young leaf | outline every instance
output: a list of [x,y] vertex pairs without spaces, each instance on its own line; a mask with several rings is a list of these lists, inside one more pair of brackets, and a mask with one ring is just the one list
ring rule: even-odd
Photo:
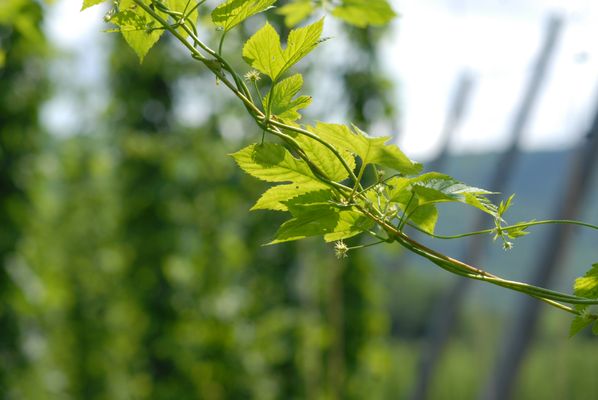
[[[583,276],[576,279],[573,286],[575,295],[578,296],[591,299],[598,299],[598,263],[594,263],[590,269]],[[570,329],[570,336],[573,336],[581,330],[593,322],[595,322],[593,332],[598,331],[598,323],[595,318],[590,318],[589,314],[585,314],[588,308],[588,305],[579,305],[575,308],[583,313],[582,315],[575,318],[572,322]]]
[[449,176],[435,172],[430,172],[411,179],[410,182],[412,189],[418,196],[420,204],[446,202],[459,202],[470,205],[494,216],[497,212],[496,207],[487,200],[485,195],[493,193],[486,190],[466,185]]
[[312,0],[296,0],[285,5],[281,7],[276,11],[278,15],[283,15],[285,18],[285,25],[288,27],[293,27],[295,26],[305,19],[315,11],[316,6]]
[[350,24],[363,28],[369,25],[384,25],[391,21],[396,15],[389,4],[387,0],[341,0],[341,4],[333,9],[332,15],[345,21]]
[[318,21],[305,27],[292,30],[288,36],[286,48],[283,50],[280,43],[280,37],[273,27],[268,22],[250,38],[245,44],[243,48],[243,57],[250,66],[269,76],[274,82],[278,81],[279,77],[291,67],[311,51],[319,44],[323,26],[323,20]]
[[246,19],[256,14],[264,11],[271,7],[277,0],[228,0],[217,7],[212,11],[211,15],[213,23],[222,28],[226,33],[234,27],[242,22]]
[[586,272],[584,276],[576,279],[574,283],[574,291],[575,295],[582,297],[593,299],[598,299],[598,263],[593,264],[591,269]]
[[125,40],[138,56],[141,63],[147,53],[160,38],[164,30],[158,26],[156,22],[151,18],[139,7],[134,9],[126,9],[117,13],[110,21],[118,26]]
[[301,89],[303,85],[303,79],[300,74],[296,74],[279,82],[272,90],[272,97],[270,100],[270,92],[263,100],[264,110],[270,102],[271,113],[276,116],[281,120],[293,122],[301,118],[298,110],[306,107],[310,104],[312,100],[310,96],[300,96],[294,99],[294,97]]
[[85,10],[85,9],[90,7],[101,3],[108,0],[83,0],[81,11]]
[[363,164],[377,164],[394,169],[404,174],[411,175],[421,172],[422,165],[411,160],[395,145],[386,143],[391,137],[380,137],[374,138],[370,137],[356,127],[354,133],[346,126],[342,125],[323,123],[319,122],[312,130],[319,136],[337,148],[350,151],[361,158]]

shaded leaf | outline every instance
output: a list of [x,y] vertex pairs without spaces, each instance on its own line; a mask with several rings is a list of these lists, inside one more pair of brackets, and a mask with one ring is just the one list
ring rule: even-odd
[[595,320],[593,320],[589,318],[585,318],[582,316],[578,316],[573,319],[571,323],[569,332],[569,336],[572,337],[578,333],[593,322]]
[[430,204],[426,204],[417,207],[413,213],[409,214],[409,219],[422,230],[429,233],[434,233],[435,228],[438,218],[438,213],[437,209],[434,205]]
[[312,204],[289,206],[294,218],[283,223],[277,233],[274,240],[268,244],[273,244],[301,239],[312,236],[324,236],[324,240],[328,242],[349,238],[369,229],[373,226],[373,222],[358,212],[351,210],[340,210],[332,205],[320,203]]

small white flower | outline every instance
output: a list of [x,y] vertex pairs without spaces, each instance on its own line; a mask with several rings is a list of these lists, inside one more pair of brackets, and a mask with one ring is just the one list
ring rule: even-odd
[[349,249],[345,243],[343,243],[345,242],[341,240],[336,242],[335,243],[334,247],[335,251],[335,254],[338,259],[346,258],[348,253]]
[[244,75],[245,80],[250,81],[256,82],[260,80],[261,78],[261,77],[260,73],[256,70],[251,70]]

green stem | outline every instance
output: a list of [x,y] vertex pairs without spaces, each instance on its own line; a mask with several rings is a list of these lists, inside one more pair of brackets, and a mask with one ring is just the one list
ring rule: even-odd
[[367,244],[348,247],[347,250],[353,250],[365,248],[380,244],[386,242],[386,240],[381,239],[381,240]]
[[311,138],[315,140],[323,145],[332,152],[335,156],[342,164],[344,168],[348,173],[352,180],[358,184],[359,184],[359,189],[363,190],[357,177],[354,172],[340,153],[336,148],[329,143],[325,141],[321,138],[313,133],[307,130],[300,127],[289,125],[283,123],[278,121],[272,120],[271,124],[280,128],[292,131],[306,136]]
[[358,186],[360,183],[364,173],[365,169],[367,165],[363,161],[362,164],[360,167],[352,192],[350,196],[350,199],[352,199],[356,191]]
[[222,54],[222,49],[224,41],[224,40],[226,36],[227,31],[225,29],[222,34],[219,43],[218,50],[218,54],[221,58]]
[[[398,231],[402,231],[404,224],[408,221],[408,217],[406,217],[409,207],[414,197],[415,193],[411,191],[411,195],[405,207],[405,211],[402,214],[398,224]],[[409,216],[412,214],[410,212]]]
[[[538,225],[553,224],[568,224],[586,227],[598,230],[598,226],[580,221],[570,220],[543,220],[541,221],[532,221],[501,227],[501,231],[506,231],[519,228],[525,228]],[[471,236],[495,233],[497,228],[493,228],[476,231],[453,235],[440,235],[427,232],[416,226],[410,223],[409,224],[411,227],[434,238],[441,239],[457,239]]]
[[[404,212],[397,228],[382,215],[374,215],[373,212],[381,213],[374,206],[371,210],[361,204],[352,202],[353,196],[359,188],[358,194],[365,204],[369,204],[363,193],[363,189],[360,182],[363,174],[363,166],[357,176],[336,148],[308,130],[270,119],[270,103],[264,113],[256,106],[246,85],[225,59],[221,58],[221,53],[224,36],[220,39],[219,52],[215,52],[203,43],[197,36],[195,29],[189,28],[185,22],[186,18],[183,14],[173,12],[158,0],[152,0],[154,4],[158,4],[172,15],[182,15],[178,24],[191,37],[193,44],[189,43],[177,30],[141,0],[132,0],[177,38],[191,53],[194,58],[200,61],[241,100],[258,125],[268,132],[279,137],[292,147],[301,159],[305,161],[316,177],[342,196],[349,200],[349,204],[376,223],[388,233],[390,238],[409,250],[429,260],[436,265],[452,273],[469,278],[483,281],[527,294],[560,309],[577,315],[581,312],[560,303],[577,304],[598,304],[598,300],[575,296],[519,282],[507,280],[433,250],[413,240],[402,232],[402,228],[408,221]],[[343,165],[354,182],[353,189],[340,183],[330,180],[322,170],[309,159],[296,140],[281,130],[289,130],[309,137],[327,147]],[[598,229],[598,226],[577,221],[567,220],[547,220],[527,222],[501,228],[505,230],[530,227],[536,225],[559,223],[578,225]],[[427,234],[440,239],[449,239],[495,232],[497,228],[450,236]],[[197,47],[216,59],[223,69],[212,60],[206,59]],[[229,81],[222,69],[230,73],[235,83]],[[359,247],[366,247],[379,243],[373,243]],[[381,242],[390,240],[379,237]],[[414,194],[407,205],[408,209]]]

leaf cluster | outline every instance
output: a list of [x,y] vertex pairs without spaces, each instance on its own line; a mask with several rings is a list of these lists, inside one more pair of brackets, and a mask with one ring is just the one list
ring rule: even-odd
[[[252,70],[245,75],[253,84],[252,91],[220,52],[227,33],[250,17],[274,6],[275,0],[226,0],[211,12],[212,23],[221,34],[217,52],[199,39],[196,25],[199,7],[204,1],[180,0],[121,0],[107,16],[142,60],[165,30],[169,31],[228,88],[239,98],[262,131],[262,142],[251,144],[232,155],[241,169],[258,179],[277,184],[263,193],[252,209],[288,212],[291,218],[282,224],[270,245],[319,235],[327,242],[336,241],[336,252],[344,257],[349,249],[342,241],[360,234],[368,234],[383,242],[396,242],[451,273],[488,282],[533,296],[551,305],[576,315],[571,330],[573,334],[596,319],[588,307],[598,303],[598,267],[594,267],[575,283],[574,296],[504,279],[425,247],[408,236],[404,230],[408,225],[434,237],[439,203],[460,203],[487,214],[495,221],[495,228],[470,234],[494,233],[495,239],[500,238],[505,249],[511,248],[513,239],[526,235],[529,226],[545,223],[572,223],[598,228],[574,221],[532,221],[505,227],[503,216],[512,204],[513,196],[496,206],[488,199],[492,192],[465,184],[447,175],[436,172],[422,173],[422,165],[410,159],[387,137],[371,136],[356,126],[318,122],[312,125],[300,124],[300,111],[311,104],[311,96],[302,95],[303,77],[297,73],[287,76],[293,67],[322,43],[324,19],[291,30],[284,44],[275,28],[267,22],[246,41],[242,50],[242,58]],[[357,26],[385,24],[395,15],[386,0],[342,0],[334,3],[320,2],[334,16]],[[319,2],[295,0],[279,9],[290,26],[312,14]],[[100,3],[96,0],[85,0],[83,8]],[[265,141],[266,132],[276,140]],[[260,72],[270,79],[261,81]]]

